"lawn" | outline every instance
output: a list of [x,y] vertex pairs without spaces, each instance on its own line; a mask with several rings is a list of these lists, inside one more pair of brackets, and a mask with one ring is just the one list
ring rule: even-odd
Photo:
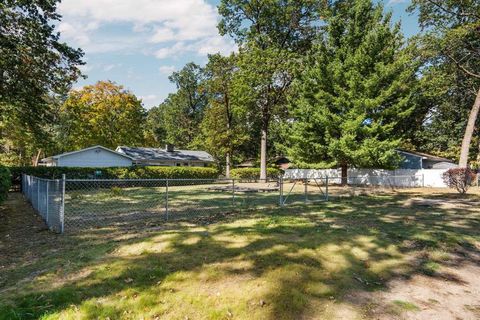
[[[456,315],[472,319],[480,317],[480,304],[476,290],[478,271],[480,232],[480,209],[477,194],[463,199],[455,195],[414,190],[342,199],[328,202],[290,205],[285,208],[216,212],[206,220],[178,221],[166,222],[150,227],[124,229],[111,226],[73,234],[55,235],[45,230],[18,194],[13,194],[0,210],[2,249],[0,260],[0,319],[321,319],[422,318],[424,310],[442,310],[455,296],[461,303]],[[420,297],[405,289],[422,284],[425,291],[440,284],[453,290],[458,285],[468,289],[455,294],[435,296],[438,292],[426,292]],[[464,272],[457,277],[456,270]]]

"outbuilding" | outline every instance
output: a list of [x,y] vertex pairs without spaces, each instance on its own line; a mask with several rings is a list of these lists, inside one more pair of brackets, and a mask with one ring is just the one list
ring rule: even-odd
[[74,167],[127,167],[132,166],[133,160],[130,156],[115,151],[99,145],[61,154],[42,159],[39,164],[45,166]]
[[396,151],[402,156],[402,160],[400,164],[399,169],[446,169],[455,168],[459,166],[451,160],[446,158],[436,156],[429,154],[414,151],[410,151],[399,149]]

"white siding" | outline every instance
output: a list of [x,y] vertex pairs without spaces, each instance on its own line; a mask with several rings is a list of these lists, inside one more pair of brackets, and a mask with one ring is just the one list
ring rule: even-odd
[[[407,177],[415,177],[415,185],[419,187],[447,187],[443,181],[442,174],[449,169],[399,169],[395,170],[373,169],[349,169],[347,175],[349,179],[349,183],[354,183],[354,181],[376,181],[376,184],[382,184],[382,181],[387,181],[390,183],[397,183],[399,187],[404,183],[411,183]],[[341,178],[341,169],[323,169],[319,170],[309,169],[287,169],[285,171],[284,178],[300,179],[305,178],[324,178],[327,176],[330,178]],[[375,177],[397,177],[397,179],[384,180],[380,179],[375,179]]]
[[56,164],[57,166],[72,167],[127,167],[132,165],[132,160],[112,152],[106,150],[101,148],[96,148],[94,149],[86,150],[63,156],[58,159]]

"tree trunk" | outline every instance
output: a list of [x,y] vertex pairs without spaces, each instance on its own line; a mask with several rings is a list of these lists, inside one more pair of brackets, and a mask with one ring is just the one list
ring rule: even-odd
[[348,172],[348,168],[347,164],[342,164],[341,167],[341,184],[342,186],[346,186],[348,183],[348,175],[347,177]]
[[265,126],[262,128],[261,135],[261,144],[260,165],[260,180],[265,181],[266,181],[267,177],[267,127],[266,129]]
[[468,162],[469,150],[472,137],[477,117],[479,112],[480,106],[480,88],[479,88],[474,104],[471,109],[464,135],[462,143],[460,156],[459,167],[461,168],[465,168],[468,166]]
[[42,149],[39,149],[37,152],[36,156],[34,157],[32,163],[33,161],[32,165],[35,167],[39,165],[38,164],[40,159],[40,154],[41,156]]
[[226,166],[225,168],[226,178],[230,178],[231,159],[230,154],[231,153],[227,152],[226,157]]

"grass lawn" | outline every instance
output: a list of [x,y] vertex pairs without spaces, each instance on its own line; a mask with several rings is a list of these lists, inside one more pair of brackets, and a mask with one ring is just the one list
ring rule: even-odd
[[[217,214],[207,220],[187,222],[172,221],[149,228],[125,229],[108,227],[67,235],[57,235],[47,232],[18,194],[13,194],[0,210],[0,319],[372,319],[414,318],[426,310],[441,310],[452,296],[445,295],[443,301],[431,291],[419,298],[405,289],[414,284],[425,289],[436,286],[438,281],[453,290],[462,281],[469,292],[458,292],[459,310],[457,316],[480,318],[480,303],[474,290],[478,270],[480,233],[480,205],[475,194],[462,200],[455,195],[415,190],[372,196],[362,196],[323,203],[291,205],[287,207]],[[462,279],[454,274],[455,270],[463,270]]]

